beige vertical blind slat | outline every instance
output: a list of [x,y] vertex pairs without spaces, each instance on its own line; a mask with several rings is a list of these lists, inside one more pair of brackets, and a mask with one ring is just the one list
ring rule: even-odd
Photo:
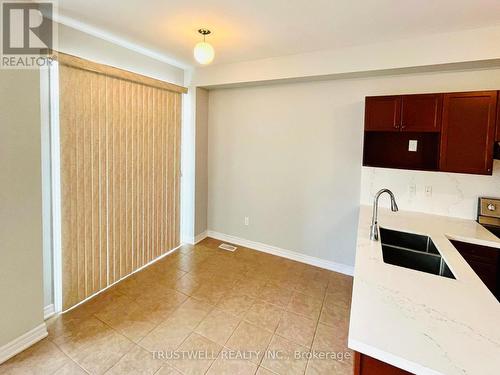
[[[144,254],[145,244],[144,237],[145,227],[144,222],[145,208],[144,201],[145,203],[144,194],[144,172],[145,174],[144,162],[144,111],[140,111],[138,115],[138,163],[139,167],[138,172],[138,198],[137,196],[138,204],[138,217],[140,221],[138,219],[138,266],[141,267],[144,263]],[[138,107],[142,108],[144,106],[145,98],[144,99],[145,89],[144,85],[139,87],[138,103]]]
[[111,249],[111,256],[112,262],[110,266],[111,278],[112,283],[119,279],[120,242],[120,227],[119,223],[120,219],[120,193],[120,173],[120,165],[119,161],[120,149],[120,119],[119,102],[120,96],[119,85],[116,84],[114,79],[111,80],[112,100],[112,107],[111,116],[109,119],[112,125],[112,172],[111,170],[113,183],[110,192],[110,198],[113,202],[112,210],[113,209],[112,217],[113,223],[111,231],[113,238]]
[[91,196],[91,234],[92,238],[91,240],[92,260],[91,264],[92,270],[92,275],[90,289],[91,293],[95,293],[99,288],[99,277],[100,273],[99,262],[100,255],[99,246],[99,135],[99,104],[98,81],[98,75],[93,74],[90,83],[91,87],[90,106],[91,118],[90,122],[91,162],[90,184]]
[[169,91],[164,87],[107,74],[105,69],[87,69],[59,61],[61,153],[63,308],[68,309],[179,245],[180,205],[180,131],[181,91]]
[[147,160],[147,170],[148,172],[147,177],[146,184],[148,188],[147,193],[147,224],[148,222],[147,231],[148,234],[147,239],[147,251],[146,264],[150,261],[152,257],[152,220],[151,216],[152,210],[152,202],[153,176],[151,172],[152,166],[152,154],[153,150],[152,143],[153,132],[152,123],[152,92],[153,90],[150,86],[148,89],[148,102],[147,106],[148,110],[147,121],[147,148],[146,148],[148,157]]
[[126,154],[125,143],[126,130],[125,117],[126,108],[124,82],[118,79],[117,83],[119,86],[119,101],[118,106],[119,124],[118,128],[119,136],[118,144],[119,142],[118,154],[117,154],[119,162],[118,173],[119,174],[118,181],[118,190],[119,218],[118,222],[119,238],[119,254],[117,268],[117,274],[116,278],[119,279],[125,274],[124,267],[125,269],[125,250],[126,212],[125,214],[126,202],[125,196],[126,190],[126,167],[125,158]]
[[169,108],[168,119],[168,132],[167,151],[166,149],[167,157],[167,165],[168,177],[167,196],[168,202],[167,206],[167,210],[168,224],[166,229],[168,234],[167,246],[172,246],[173,240],[172,241],[173,225],[172,217],[173,211],[173,204],[172,206],[173,198],[173,188],[172,180],[174,172],[172,166],[172,153],[174,146],[173,137],[174,127],[169,125],[173,124],[173,113],[171,109],[173,107],[172,102],[172,97],[168,94],[167,103],[167,107]]
[[[164,160],[162,157],[163,152],[159,152],[159,173],[160,179],[159,200],[158,204],[160,221],[159,223],[159,243],[161,248],[164,248],[164,223],[165,219],[164,217],[165,213],[164,206],[165,177],[164,168]],[[161,150],[165,150],[164,133],[165,133],[164,126],[164,119],[166,108],[164,104],[163,106],[165,96],[163,91],[159,92],[160,111],[160,115],[159,126],[160,130],[159,139],[160,144],[159,149]]]
[[159,171],[160,166],[159,161],[159,155],[161,151],[159,147],[160,131],[160,124],[159,109],[160,105],[159,100],[159,90],[155,88],[154,106],[155,110],[154,123],[154,146],[155,154],[154,161],[155,159],[154,168],[155,185],[154,198],[154,214],[155,220],[154,241],[155,257],[158,257],[160,254],[159,250],[160,248],[159,237],[159,233],[161,229],[160,224],[159,210],[158,210],[160,202],[159,200],[159,196],[161,185],[161,177]]
[[98,140],[99,146],[99,169],[98,173],[99,189],[98,211],[99,215],[99,280],[98,291],[104,288],[108,285],[107,258],[107,252],[108,212],[108,197],[107,193],[108,185],[107,175],[108,169],[107,130],[106,117],[107,98],[106,96],[106,77],[98,74],[98,106],[99,136]]
[[173,232],[174,244],[179,243],[180,239],[180,171],[181,149],[181,117],[180,112],[181,104],[179,96],[174,96],[174,105],[173,110],[175,114],[175,121],[174,125],[176,130],[174,141],[176,146],[176,150],[173,168],[175,175],[173,183],[175,187],[174,203],[175,207],[174,218],[174,234]]
[[[85,299],[86,293],[86,267],[85,237],[86,231],[85,198],[85,137],[86,117],[85,113],[86,109],[84,101],[77,97],[74,112],[75,119],[80,118],[81,124],[77,129],[76,147],[77,161],[77,194],[76,198],[77,202],[77,228],[78,278],[78,293],[77,300]],[[80,70],[77,77],[77,84],[81,99],[85,95],[83,74]]]
[[144,263],[148,263],[150,258],[150,248],[151,238],[150,234],[151,230],[150,223],[150,197],[151,183],[150,167],[151,163],[150,161],[151,147],[150,143],[151,123],[150,119],[151,107],[150,99],[151,97],[151,89],[149,86],[146,91],[145,131],[145,160],[144,167],[146,171],[144,183],[145,189],[144,193],[145,197],[145,233],[149,234],[145,238],[145,258]]
[[180,185],[181,171],[180,167],[181,155],[181,125],[182,127],[180,110],[181,108],[181,100],[180,95],[174,95],[175,104],[173,109],[175,113],[175,121],[176,133],[175,137],[176,149],[175,161],[174,162],[175,178],[173,182],[175,185],[175,195],[174,200],[176,209],[175,210],[174,218],[175,220],[174,241],[174,245],[180,243]]
[[115,246],[115,196],[114,192],[115,186],[115,159],[114,155],[115,151],[115,141],[116,137],[113,120],[115,95],[116,95],[114,86],[111,78],[107,77],[106,80],[106,92],[107,98],[106,102],[107,152],[108,162],[107,177],[108,183],[107,190],[108,212],[108,227],[107,238],[108,236],[107,267],[108,281],[110,284],[114,282]]

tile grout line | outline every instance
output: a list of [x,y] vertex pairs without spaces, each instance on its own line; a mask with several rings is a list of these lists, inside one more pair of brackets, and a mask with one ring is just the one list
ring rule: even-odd
[[[326,295],[327,297],[327,292],[330,281],[329,279],[326,287],[321,306],[320,311],[316,325],[315,331],[313,337],[311,344],[311,353],[313,353],[314,349],[314,342],[316,338],[317,333],[320,322],[322,312],[325,305]],[[311,357],[307,362],[303,374],[306,374],[310,362],[312,358],[312,355]]]
[[[207,283],[220,281],[224,282],[223,274],[218,272],[218,268],[225,269],[235,266],[245,275],[251,274],[257,268],[262,267],[263,272],[259,272],[254,279],[266,281],[258,289],[256,298],[248,293],[241,294],[252,300],[250,306],[241,314],[236,314],[220,308],[218,304],[226,298],[230,292],[236,289],[240,281],[244,280],[245,276],[237,277],[231,272],[229,289],[219,298],[215,304],[195,297],[171,286],[159,285],[187,297],[171,311],[168,311],[168,318],[156,322],[148,320],[153,326],[136,342],[97,316],[98,312],[85,315],[85,318],[94,318],[132,344],[130,348],[117,361],[107,368],[106,372],[118,364],[122,359],[136,348],[152,353],[139,343],[153,331],[163,324],[190,299],[209,305],[210,309],[204,317],[191,329],[186,337],[174,350],[178,350],[194,333],[210,341],[214,341],[196,331],[212,312],[216,309],[239,319],[238,323],[221,346],[221,350],[207,368],[205,374],[210,371],[225,349],[233,350],[226,345],[234,335],[236,331],[244,322],[270,333],[271,337],[265,348],[264,354],[270,350],[271,344],[275,336],[283,339],[312,351],[314,343],[317,338],[322,313],[326,306],[328,291],[332,281],[331,277],[329,277],[321,299],[317,298],[316,285],[311,285],[312,289],[306,285],[302,287],[295,283],[289,288],[280,287],[287,280],[283,279],[277,287],[277,292],[284,291],[290,294],[290,300],[284,305],[274,303],[261,298],[263,291],[270,288],[271,278],[266,277],[266,272],[279,264],[280,257],[271,257],[257,261],[257,258],[241,257],[231,254],[231,257],[212,252],[203,255],[203,259],[195,262],[190,261],[191,254],[198,254],[196,247],[186,253],[179,252],[180,256],[192,265],[180,268],[176,260],[169,264],[174,269],[184,274],[172,280],[168,285],[173,284],[187,275],[192,277],[197,274],[206,274],[210,276],[207,280],[202,280],[197,288]],[[312,300],[321,300],[315,324],[310,347],[305,346],[277,333],[278,329],[283,321],[285,314],[291,314],[305,319],[312,320],[309,316],[289,310],[294,295],[302,295]],[[280,316],[277,323],[272,330],[246,320],[250,310],[259,302],[272,306],[280,311]],[[312,284],[320,283],[316,276],[323,276],[316,272],[314,267],[298,269],[291,265],[287,266],[285,272],[297,270],[306,283],[310,280]],[[49,339],[69,360],[86,373],[90,372],[82,367],[50,339]],[[159,372],[164,366],[184,373],[163,359],[160,367],[155,373]],[[257,363],[256,373],[261,367],[274,373],[276,372],[266,368],[263,364],[264,356]],[[308,358],[303,373],[307,372],[312,358]],[[136,299],[124,292],[117,291],[118,293],[136,301]],[[167,271],[160,269],[161,274]],[[204,268],[203,264],[208,264]],[[255,366],[255,362],[250,361]]]
[[[132,343],[131,348],[127,351],[110,367],[106,369],[103,374],[107,372],[117,364],[123,358],[133,350],[135,346],[136,346],[143,349],[146,349],[122,333],[101,319],[95,314],[90,314],[90,316],[98,320],[102,323],[108,327],[117,334],[123,337]],[[160,323],[152,329],[145,335],[138,341],[140,341],[146,336],[153,330],[158,327],[161,323]],[[131,298],[131,297],[125,294],[123,294],[129,298]]]
[[[194,333],[199,334],[195,332],[195,330],[201,323],[210,313],[213,309],[214,306],[209,303],[201,301],[193,297],[189,297],[189,298],[193,298],[197,301],[202,302],[211,306],[213,306],[212,307],[209,312],[205,315],[205,317],[201,319],[199,323],[195,326],[182,342],[173,350],[173,352],[177,351],[189,338]],[[172,364],[171,367],[183,374],[185,373],[179,369]],[[201,336],[206,338],[205,336],[199,335]]]
[[[283,318],[283,313],[279,321],[267,346],[265,352],[266,353],[268,352],[271,344],[275,335],[276,335],[276,331],[278,328],[280,323]],[[273,373],[274,374],[276,374],[277,373],[269,369],[263,365],[262,364],[264,357],[263,357],[259,363],[258,368],[261,367]],[[291,304],[293,297],[293,293],[295,292],[295,288],[294,291],[293,290],[292,295],[289,302],[286,307],[282,309],[284,313],[284,311],[289,311],[285,309]],[[277,335],[280,337],[282,336]]]
[[[49,337],[49,341],[51,341],[67,358],[75,364],[86,373],[89,374],[91,373],[89,372],[84,368],[75,360],[70,356],[56,343],[51,339]],[[54,373],[61,369],[64,366],[60,366],[62,367],[60,368],[54,372]]]
[[[71,363],[75,364],[78,368],[82,369],[85,373],[89,374],[90,373],[83,368],[75,361],[68,355],[55,343],[50,339],[47,338],[49,342],[53,344]],[[55,370],[52,374],[54,374],[56,373],[64,367],[68,363],[63,363],[62,365]]]

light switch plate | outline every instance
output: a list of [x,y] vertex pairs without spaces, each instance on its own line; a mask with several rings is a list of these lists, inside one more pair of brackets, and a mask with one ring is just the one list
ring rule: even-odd
[[416,140],[409,140],[408,149],[408,151],[412,152],[416,152],[417,150],[418,145],[418,141]]

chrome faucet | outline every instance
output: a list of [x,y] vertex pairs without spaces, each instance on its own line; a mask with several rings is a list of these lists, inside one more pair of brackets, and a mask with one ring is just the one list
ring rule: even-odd
[[373,208],[372,220],[370,228],[370,240],[374,241],[378,241],[378,236],[379,238],[378,231],[378,201],[380,196],[384,193],[388,193],[390,197],[391,201],[391,210],[394,212],[398,211],[398,207],[393,193],[388,189],[382,189],[376,193],[374,197]]

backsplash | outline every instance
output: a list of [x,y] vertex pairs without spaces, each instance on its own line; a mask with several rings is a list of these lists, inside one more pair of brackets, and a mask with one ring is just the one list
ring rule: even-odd
[[[415,211],[471,219],[476,219],[477,211],[477,200],[479,196],[500,197],[500,161],[494,160],[493,175],[489,176],[436,172],[413,171],[368,167],[362,167],[361,178],[361,194],[360,203],[371,205],[375,193],[382,188],[389,188],[395,195],[400,210]],[[381,206],[389,207],[389,199],[383,196],[380,201]],[[429,195],[425,190],[429,185],[433,192]],[[416,188],[415,193],[410,192],[412,184]]]

